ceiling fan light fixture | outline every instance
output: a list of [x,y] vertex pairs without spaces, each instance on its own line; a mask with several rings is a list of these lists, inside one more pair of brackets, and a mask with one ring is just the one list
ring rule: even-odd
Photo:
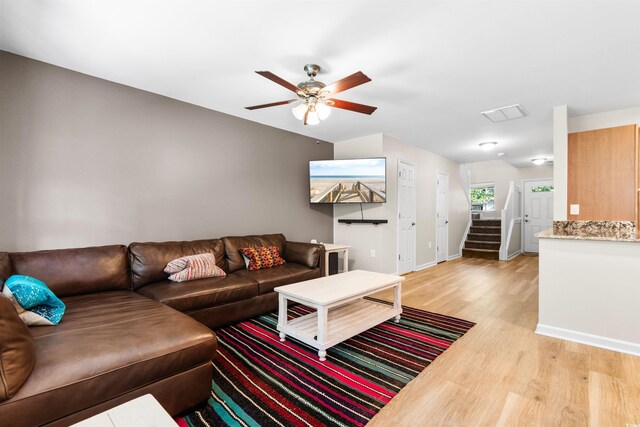
[[318,102],[315,107],[315,109],[317,113],[320,120],[324,120],[330,116],[331,112],[331,108],[328,106],[323,102]]
[[303,120],[306,113],[308,109],[307,104],[303,102],[299,103],[299,104],[292,108],[292,112],[295,118],[299,120]]
[[320,119],[317,112],[313,109],[309,108],[307,115],[307,122],[306,120],[307,125],[313,125],[311,126],[317,125],[320,123]]
[[488,142],[484,142],[479,144],[479,146],[482,150],[487,151],[493,150],[496,146],[497,144],[498,143],[494,141],[490,141]]
[[535,158],[531,160],[534,164],[535,165],[542,165],[546,163],[547,159],[545,158]]

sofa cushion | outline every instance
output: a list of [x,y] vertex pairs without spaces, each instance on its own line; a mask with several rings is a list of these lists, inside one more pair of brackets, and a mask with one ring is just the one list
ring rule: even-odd
[[317,268],[320,264],[320,257],[324,255],[324,246],[319,244],[287,241],[284,254],[285,261],[301,264],[310,268]]
[[0,252],[0,281],[3,282],[11,276],[11,267],[9,255],[7,252]]
[[12,274],[29,276],[37,278],[42,281],[59,297],[63,297],[93,292],[117,290],[129,290],[130,286],[125,246],[114,245],[108,246],[73,249],[50,250],[20,253],[10,253],[12,268]]
[[67,309],[64,321],[55,327],[43,326],[31,327],[36,349],[36,364],[29,378],[12,399],[0,403],[0,412],[5,420],[18,420],[27,425],[40,425],[109,400],[157,381],[202,365],[214,357],[216,348],[216,337],[210,330],[193,319],[158,302],[129,291],[114,291],[74,296],[64,299]]
[[12,302],[0,293],[0,402],[11,398],[19,389],[28,378],[35,364],[36,358],[36,353],[33,339],[29,330],[16,311]]
[[156,282],[140,288],[137,292],[183,312],[187,312],[206,307],[211,307],[247,299],[257,296],[259,292],[258,283],[251,278],[241,277],[234,274],[230,274],[225,277],[219,277],[200,279],[187,282],[175,282],[167,281]]
[[252,279],[258,282],[260,295],[265,294],[273,291],[275,287],[294,283],[320,277],[321,273],[319,269],[310,269],[301,265],[292,263],[288,263],[281,266],[272,268],[254,271],[242,270],[233,273],[233,275]]
[[170,261],[186,256],[204,253],[214,253],[216,260],[216,265],[226,271],[224,245],[220,239],[207,239],[209,240],[160,242],[136,243],[129,244],[129,255],[131,266],[131,271],[133,288],[137,289],[154,282],[164,281],[168,278],[168,274],[163,271]]
[[274,246],[277,248],[280,254],[284,254],[286,239],[284,235],[280,234],[271,234],[269,235],[235,236],[225,237],[223,239],[227,260],[228,268],[228,272],[233,272],[241,269],[245,269],[245,262],[240,251],[241,248],[253,247]]

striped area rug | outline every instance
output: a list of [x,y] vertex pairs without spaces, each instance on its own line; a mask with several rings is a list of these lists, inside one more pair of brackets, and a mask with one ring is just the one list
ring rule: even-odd
[[[398,324],[390,320],[329,349],[326,362],[319,362],[316,349],[288,337],[285,342],[279,342],[276,312],[216,330],[218,341],[218,354],[213,364],[214,370],[211,397],[205,407],[176,420],[180,426],[363,426],[408,383],[475,324],[467,321],[403,306],[402,319]],[[289,309],[289,319],[310,313],[312,309],[299,305]]]

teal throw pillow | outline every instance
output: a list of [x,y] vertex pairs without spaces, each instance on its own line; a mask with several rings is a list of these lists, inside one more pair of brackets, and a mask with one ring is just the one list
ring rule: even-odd
[[13,275],[7,279],[2,290],[3,294],[13,301],[20,316],[27,325],[55,325],[59,323],[66,309],[65,304],[47,287],[45,283],[39,280],[28,276],[18,275]]

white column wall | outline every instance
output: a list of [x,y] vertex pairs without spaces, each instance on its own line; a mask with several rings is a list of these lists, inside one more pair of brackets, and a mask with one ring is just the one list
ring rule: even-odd
[[541,238],[539,262],[539,321],[536,333],[633,354],[640,355],[640,321],[638,317],[640,300],[640,242],[627,242]]

